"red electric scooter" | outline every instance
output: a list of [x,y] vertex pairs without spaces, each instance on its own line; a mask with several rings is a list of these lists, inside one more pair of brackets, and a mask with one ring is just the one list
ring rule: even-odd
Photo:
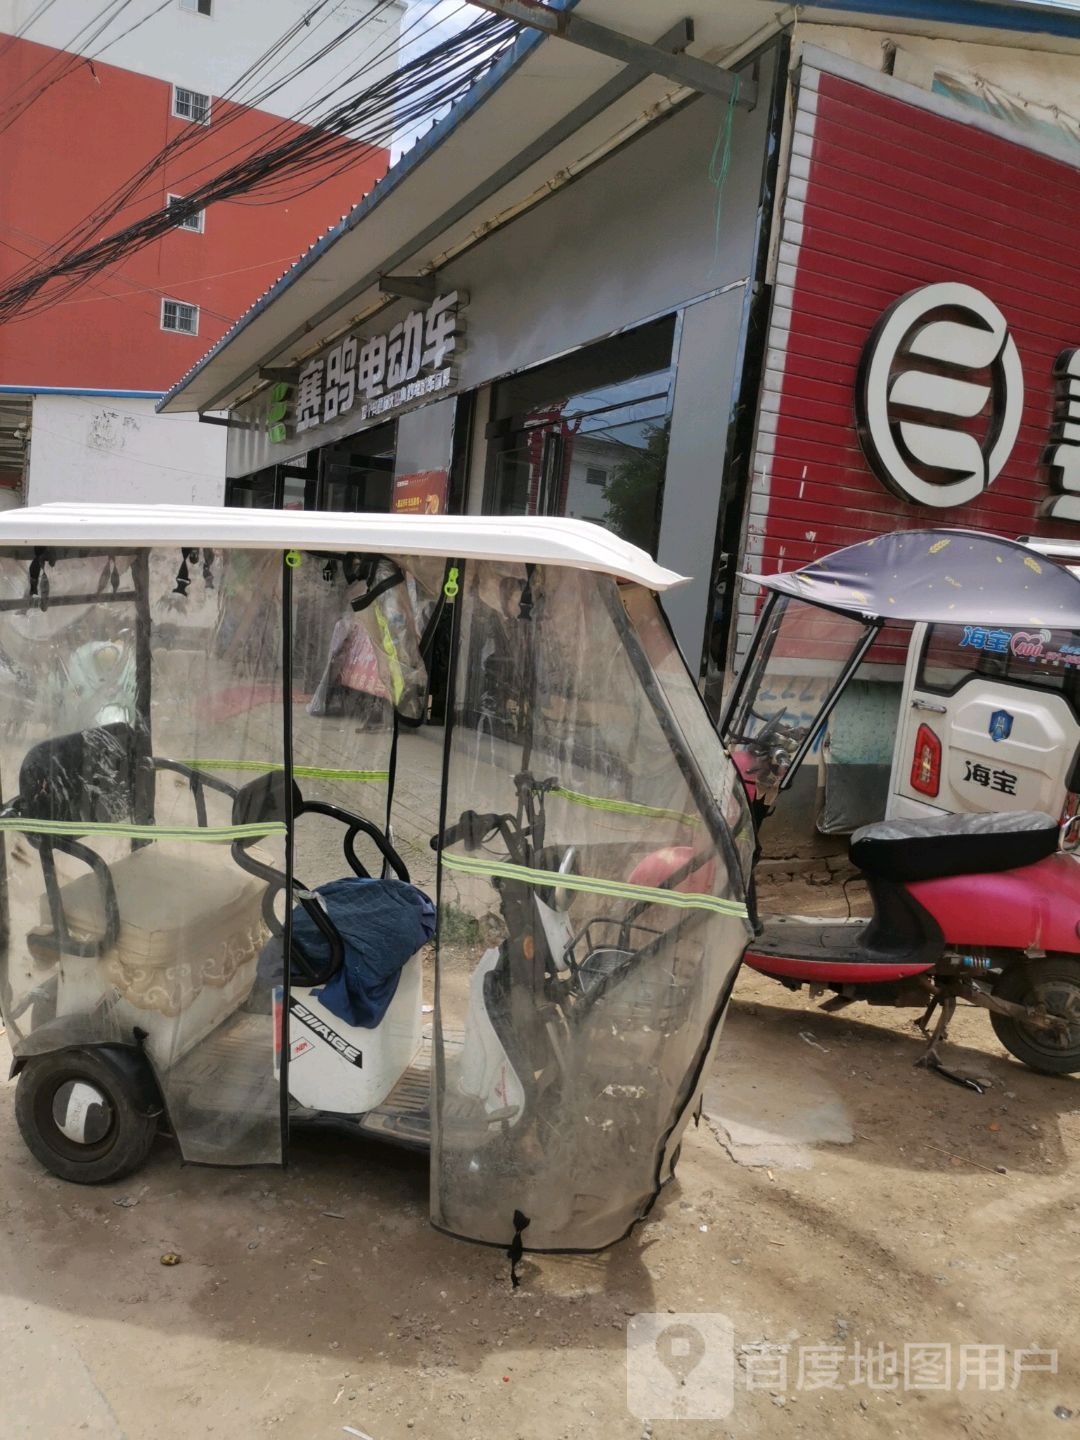
[[[1080,843],[1080,814],[1060,819],[1037,811],[1015,811],[887,820],[858,829],[851,838],[850,857],[867,882],[874,912],[868,920],[766,917],[744,957],[751,967],[791,988],[831,993],[823,1008],[832,1012],[856,1001],[924,1008],[918,1023],[930,1042],[919,1062],[975,1090],[981,1086],[944,1068],[938,1054],[959,999],[988,1010],[997,1037],[1009,1052],[1035,1070],[1053,1074],[1080,1073],[1080,858],[1071,853]],[[746,786],[756,824],[768,816],[806,757],[816,748],[843,690],[864,661],[889,662],[890,623],[931,621],[1005,633],[1047,629],[1064,674],[1080,660],[1080,581],[1071,572],[1015,542],[962,531],[908,531],[845,548],[797,571],[750,579],[767,591],[754,639],[720,729]],[[936,793],[935,779],[950,758],[928,715],[915,759],[922,793]],[[988,736],[1025,720],[999,711],[987,716]]]

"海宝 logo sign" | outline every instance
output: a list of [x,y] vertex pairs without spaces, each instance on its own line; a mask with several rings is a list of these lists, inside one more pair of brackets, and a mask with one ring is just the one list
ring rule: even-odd
[[1023,411],[1024,381],[1018,351],[1002,311],[977,288],[956,281],[927,285],[901,298],[883,315],[864,349],[856,395],[856,415],[860,442],[873,471],[892,492],[909,502],[940,508],[959,506],[976,499],[1000,474],[1015,444]]

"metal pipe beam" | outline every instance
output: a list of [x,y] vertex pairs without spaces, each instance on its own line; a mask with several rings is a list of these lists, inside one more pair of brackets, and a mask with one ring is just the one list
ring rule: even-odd
[[432,274],[421,274],[412,276],[383,274],[379,277],[379,290],[388,297],[413,299],[428,305],[435,300],[437,292],[437,277]]
[[481,8],[639,69],[665,77],[697,92],[726,98],[735,97],[735,103],[751,108],[756,101],[757,87],[754,81],[685,54],[674,54],[583,18],[573,10],[557,11],[538,0],[472,0]]

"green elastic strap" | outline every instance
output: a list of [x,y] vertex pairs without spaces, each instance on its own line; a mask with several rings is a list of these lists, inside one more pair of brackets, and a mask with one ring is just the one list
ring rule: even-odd
[[747,908],[743,903],[718,897],[578,875],[529,868],[489,859],[441,852],[441,864],[463,873],[513,880],[523,883],[573,890],[636,902],[654,903],[682,909],[701,909],[746,920],[748,915]]
[[69,822],[5,817],[0,820],[0,830],[48,835],[78,837],[88,835],[118,836],[124,838],[159,841],[168,839],[223,844],[239,840],[254,839],[286,834],[286,826],[281,822],[211,827],[172,825],[144,825],[106,822]]
[[405,682],[390,625],[381,610],[375,610],[375,616],[380,636],[382,650],[387,658],[393,692],[393,700],[395,707],[400,704],[405,688]]
[[703,823],[699,817],[683,812],[649,806],[632,802],[608,799],[559,787],[553,787],[551,793],[575,804],[597,810],[638,816],[654,819],[665,819],[688,825],[699,826]]
[[[389,770],[342,770],[322,767],[293,765],[293,775],[298,777],[343,780],[363,782],[377,782],[389,780]],[[281,763],[246,760],[211,759],[183,759],[177,762],[195,770],[227,770],[248,771],[260,773],[283,772],[285,767]]]

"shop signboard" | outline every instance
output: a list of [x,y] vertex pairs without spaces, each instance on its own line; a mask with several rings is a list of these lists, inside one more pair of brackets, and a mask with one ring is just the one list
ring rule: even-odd
[[294,387],[279,387],[283,392],[276,403],[273,440],[279,441],[307,435],[324,425],[350,416],[359,428],[364,424],[390,418],[411,407],[449,394],[457,384],[456,359],[463,345],[462,311],[468,301],[464,292],[454,291],[438,296],[427,308],[413,310],[390,328],[373,334],[350,333],[301,366]]
[[1023,405],[1024,379],[1018,351],[1004,314],[990,298],[969,284],[946,282],[920,287],[894,303],[881,319],[864,348],[855,398],[856,423],[865,456],[877,477],[901,500],[946,509],[977,499],[1000,474],[1017,440]]
[[746,558],[756,570],[792,569],[834,549],[895,529],[939,525],[977,528],[1001,534],[1075,537],[1080,515],[1080,297],[1069,217],[1080,204],[1080,167],[1060,152],[960,104],[817,51],[802,64],[752,476]]

